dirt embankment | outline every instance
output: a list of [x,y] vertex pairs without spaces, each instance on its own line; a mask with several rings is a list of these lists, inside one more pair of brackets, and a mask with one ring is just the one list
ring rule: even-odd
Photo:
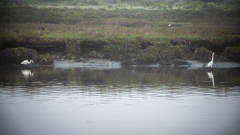
[[27,59],[29,60],[31,59],[35,61],[35,63],[46,64],[52,64],[54,59],[69,59],[79,61],[86,61],[90,58],[101,58],[115,60],[119,60],[126,64],[142,64],[165,63],[172,62],[173,60],[180,59],[184,60],[189,59],[189,60],[210,61],[212,52],[216,53],[215,61],[231,61],[240,62],[240,39],[225,40],[221,41],[197,40],[189,40],[179,39],[165,40],[159,39],[149,40],[139,37],[135,38],[120,38],[98,39],[74,40],[30,40],[26,41],[6,40],[2,40],[0,47],[1,51],[0,56],[0,62],[3,64],[19,64],[23,60]]

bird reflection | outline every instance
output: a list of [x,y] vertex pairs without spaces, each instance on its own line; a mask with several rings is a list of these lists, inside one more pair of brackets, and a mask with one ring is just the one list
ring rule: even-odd
[[213,73],[211,72],[207,72],[208,77],[212,80],[212,85],[215,86],[214,77]]
[[21,70],[21,72],[24,76],[26,78],[33,77],[34,74],[35,73],[30,70]]

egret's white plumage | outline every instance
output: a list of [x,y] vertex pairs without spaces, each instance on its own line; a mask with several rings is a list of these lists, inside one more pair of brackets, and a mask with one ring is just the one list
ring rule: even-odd
[[207,65],[207,67],[211,67],[212,69],[213,64],[214,52],[212,55],[212,59]]
[[26,65],[33,63],[34,63],[32,60],[28,61],[29,60],[25,60],[20,63]]

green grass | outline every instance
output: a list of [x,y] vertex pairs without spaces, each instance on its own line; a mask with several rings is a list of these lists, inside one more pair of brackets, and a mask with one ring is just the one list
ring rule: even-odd
[[9,23],[7,26],[1,23],[0,28],[1,29],[0,34],[0,38],[9,39],[32,39],[36,38],[51,39],[51,38],[56,39],[81,39],[98,38],[102,39],[114,37],[130,37],[135,38],[141,36],[149,39],[160,38],[175,39],[173,38],[194,39],[214,39],[235,38],[239,38],[240,34],[240,27],[236,26],[200,25],[182,25],[174,27],[159,26],[157,27],[143,27],[145,26],[130,27],[115,25],[98,25],[76,24],[62,24],[40,23]]
[[[36,38],[45,39],[88,39],[93,38],[104,39],[114,37],[128,37],[135,38],[141,36],[148,39],[173,39],[177,38],[190,39],[211,39],[239,38],[240,32],[239,20],[240,16],[239,3],[235,2],[231,3],[219,2],[214,3],[194,2],[183,3],[179,2],[172,2],[168,3],[161,2],[157,3],[147,2],[133,3],[101,4],[97,6],[93,6],[93,4],[74,1],[55,3],[35,3],[29,0],[29,3],[24,3],[20,6],[8,5],[6,6],[0,5],[0,39],[32,39]],[[172,25],[172,27],[168,27],[168,23]]]
[[51,34],[46,34],[42,36],[40,36],[40,38],[47,39],[78,39],[79,37],[80,36],[76,34],[64,33],[49,33]]

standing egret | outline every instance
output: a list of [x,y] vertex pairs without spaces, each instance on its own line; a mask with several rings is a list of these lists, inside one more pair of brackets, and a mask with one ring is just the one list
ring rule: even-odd
[[213,64],[214,52],[212,54],[212,60],[208,63],[203,65],[203,67],[211,67],[212,69]]
[[212,59],[207,65],[207,67],[211,67],[212,68],[213,63],[214,51],[212,55]]
[[28,61],[29,60],[25,60],[20,63],[26,65],[33,63],[34,63],[32,60]]

